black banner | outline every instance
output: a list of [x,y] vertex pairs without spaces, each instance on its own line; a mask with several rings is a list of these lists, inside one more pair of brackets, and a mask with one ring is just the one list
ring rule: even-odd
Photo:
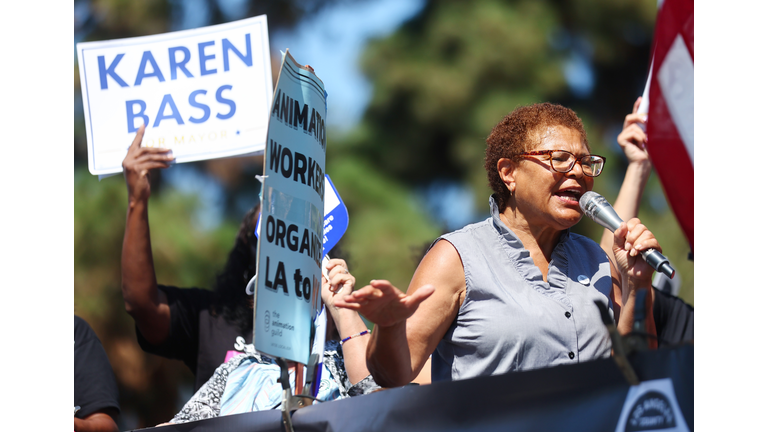
[[[564,430],[614,431],[694,430],[693,419],[693,344],[632,354],[628,359],[642,384],[632,390],[612,358],[578,364],[451,382],[441,382],[423,386],[408,386],[380,391],[372,394],[314,405],[294,412],[292,420],[295,432],[320,431],[533,431]],[[144,429],[157,432],[186,431],[204,432],[211,431],[244,432],[266,431],[283,432],[280,410],[233,415],[183,424]]]

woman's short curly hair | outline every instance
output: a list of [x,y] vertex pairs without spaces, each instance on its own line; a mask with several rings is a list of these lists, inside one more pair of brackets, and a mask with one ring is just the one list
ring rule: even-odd
[[532,150],[538,145],[543,132],[549,127],[562,126],[575,130],[581,135],[582,140],[589,150],[587,138],[582,122],[573,110],[557,104],[547,103],[539,103],[531,105],[519,107],[507,115],[493,128],[486,140],[485,168],[490,186],[494,193],[501,212],[503,211],[510,196],[510,192],[499,176],[497,169],[497,163],[499,159],[506,158],[514,159],[516,154]]

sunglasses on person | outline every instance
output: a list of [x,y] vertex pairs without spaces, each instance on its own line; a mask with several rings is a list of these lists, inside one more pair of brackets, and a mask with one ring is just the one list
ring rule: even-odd
[[605,157],[597,155],[587,155],[578,157],[568,151],[560,150],[541,150],[537,151],[527,152],[518,154],[515,156],[535,156],[544,155],[548,156],[552,169],[557,172],[564,173],[570,172],[578,161],[582,168],[584,174],[591,177],[597,177],[602,172],[606,159]]

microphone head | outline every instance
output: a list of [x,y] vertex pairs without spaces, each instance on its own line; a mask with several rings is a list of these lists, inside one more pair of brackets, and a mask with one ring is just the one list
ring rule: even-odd
[[605,203],[607,203],[607,200],[599,194],[593,191],[588,191],[583,194],[579,200],[579,205],[583,213],[588,216],[592,219],[594,219],[594,215],[598,205]]
[[579,201],[579,205],[584,214],[597,223],[613,232],[618,228],[622,221],[610,204],[604,197],[597,193],[592,191],[588,191],[582,195]]

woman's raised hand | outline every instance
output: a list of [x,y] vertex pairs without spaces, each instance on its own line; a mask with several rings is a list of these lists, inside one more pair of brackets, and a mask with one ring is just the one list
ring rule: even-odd
[[647,135],[639,125],[646,123],[647,114],[642,114],[637,112],[643,97],[639,97],[634,104],[632,113],[627,115],[623,125],[623,129],[617,138],[617,142],[623,150],[630,164],[631,163],[643,163],[650,159],[646,150],[647,139]]
[[341,259],[330,259],[326,265],[329,281],[324,275],[322,279],[323,281],[321,296],[323,301],[328,308],[336,309],[334,303],[336,299],[350,294],[354,290],[355,282],[355,277],[349,271],[345,260]]
[[148,201],[150,194],[149,170],[157,168],[168,168],[175,157],[168,148],[158,148],[142,147],[141,143],[144,135],[145,127],[143,124],[139,128],[122,164],[124,174],[128,190],[129,203],[140,201]]

